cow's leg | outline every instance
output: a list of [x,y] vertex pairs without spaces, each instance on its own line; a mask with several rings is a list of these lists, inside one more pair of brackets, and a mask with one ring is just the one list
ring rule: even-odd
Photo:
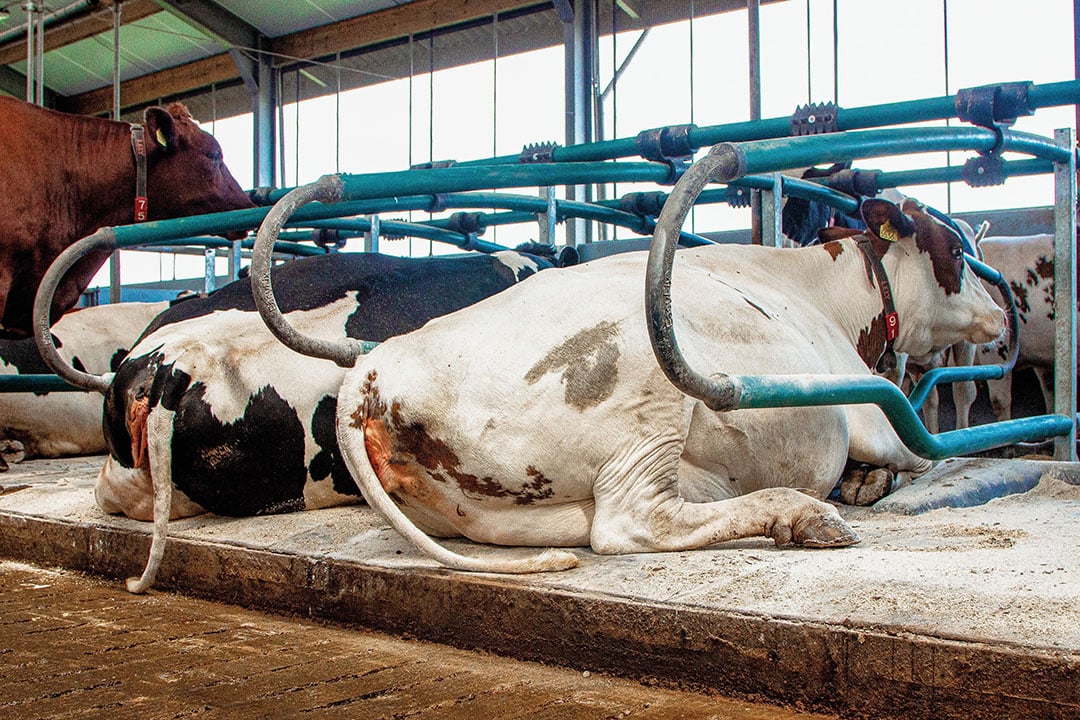
[[[149,521],[154,520],[154,493],[150,470],[148,464],[134,468],[125,468],[110,455],[106,459],[95,483],[94,491],[96,503],[102,511],[108,514],[120,514],[136,520]],[[186,494],[174,488],[169,519],[174,520],[193,516],[205,512],[204,508],[190,499]]]
[[140,578],[129,578],[126,585],[129,592],[140,594],[146,591],[152,584],[160,566],[165,547],[170,513],[172,505],[171,450],[173,420],[176,413],[158,405],[149,412],[146,423],[147,443],[151,476],[154,490],[153,534],[148,561]]
[[867,505],[872,504],[912,477],[922,474],[933,466],[932,462],[914,454],[903,445],[880,409],[871,405],[846,406],[849,422],[849,445],[848,454],[851,461],[848,466],[849,471],[841,481],[841,497],[849,504]]
[[998,420],[1007,420],[1011,418],[1012,372],[1008,372],[1000,379],[987,380],[987,387],[993,413]]
[[[955,410],[955,429],[964,429],[970,427],[970,410],[975,401],[977,390],[974,381],[962,381],[953,383],[953,395]],[[952,346],[953,365],[957,367],[973,367],[976,350],[976,346],[972,343],[963,341]]]
[[1039,384],[1044,399],[1044,403],[1047,413],[1056,412],[1053,382],[1054,384],[1054,375],[1053,370],[1047,368],[1033,367],[1033,371]]
[[5,471],[9,469],[9,464],[16,464],[23,461],[27,457],[23,443],[17,440],[9,439],[4,439],[0,441],[0,471]]
[[595,510],[591,534],[591,547],[600,554],[688,550],[734,539],[763,536],[772,538],[779,545],[795,544],[811,547],[831,547],[849,545],[860,540],[832,506],[791,488],[770,488],[725,500],[701,503],[688,502],[679,495],[677,473],[684,442],[678,437],[647,439],[610,460],[599,472],[594,488]]

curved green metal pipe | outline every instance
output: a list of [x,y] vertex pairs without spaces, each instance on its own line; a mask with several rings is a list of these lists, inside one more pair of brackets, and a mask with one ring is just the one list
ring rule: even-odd
[[935,460],[976,452],[1011,443],[1036,441],[1067,434],[1071,431],[1073,419],[1062,415],[1047,415],[999,422],[931,435],[923,425],[908,399],[893,383],[881,377],[857,375],[824,376],[814,375],[777,375],[767,376],[743,375],[733,379],[738,387],[738,408],[764,408],[859,404],[875,404],[880,407],[906,446],[919,456]]

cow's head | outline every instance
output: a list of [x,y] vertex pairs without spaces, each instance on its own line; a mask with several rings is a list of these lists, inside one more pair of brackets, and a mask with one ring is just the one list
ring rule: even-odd
[[900,319],[896,349],[914,355],[923,355],[941,350],[962,340],[980,344],[996,340],[1005,329],[1005,315],[964,261],[963,243],[957,233],[925,211],[925,206],[909,197],[899,206],[882,199],[866,199],[862,205],[862,213],[875,249],[888,273]]
[[222,149],[214,137],[200,128],[182,103],[172,103],[168,108],[150,107],[144,113],[148,161],[147,188],[150,220],[249,208],[255,206],[224,164]]

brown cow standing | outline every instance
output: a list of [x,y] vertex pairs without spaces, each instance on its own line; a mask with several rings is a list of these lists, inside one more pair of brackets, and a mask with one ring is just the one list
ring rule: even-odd
[[[135,218],[136,166],[131,124],[51,111],[12,98],[0,97],[0,324],[0,337],[16,339],[32,335],[31,312],[37,287],[48,266],[69,245],[102,227],[130,224]],[[183,104],[174,103],[167,109],[151,106],[144,113],[148,220],[153,220],[253,207],[252,203],[223,163],[221,149],[214,137],[199,128]],[[53,321],[73,305],[109,255],[99,250],[80,259],[60,284],[51,309]]]

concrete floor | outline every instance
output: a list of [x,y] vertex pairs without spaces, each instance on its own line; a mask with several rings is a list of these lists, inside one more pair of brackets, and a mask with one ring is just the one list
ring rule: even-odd
[[[601,557],[580,549],[581,567],[563,573],[524,577],[473,575],[447,571],[418,555],[365,506],[242,520],[206,516],[173,523],[159,586],[257,608],[288,611],[531,660],[742,695],[861,717],[934,718],[1080,718],[1080,470],[1075,464],[983,459],[949,461],[872,509],[842,508],[864,542],[843,550],[780,550],[767,541],[745,541],[684,553]],[[0,477],[0,556],[88,571],[117,579],[140,572],[148,547],[149,524],[105,516],[93,505],[92,486],[101,458],[26,462]],[[468,552],[512,552],[460,543],[450,544]]]

